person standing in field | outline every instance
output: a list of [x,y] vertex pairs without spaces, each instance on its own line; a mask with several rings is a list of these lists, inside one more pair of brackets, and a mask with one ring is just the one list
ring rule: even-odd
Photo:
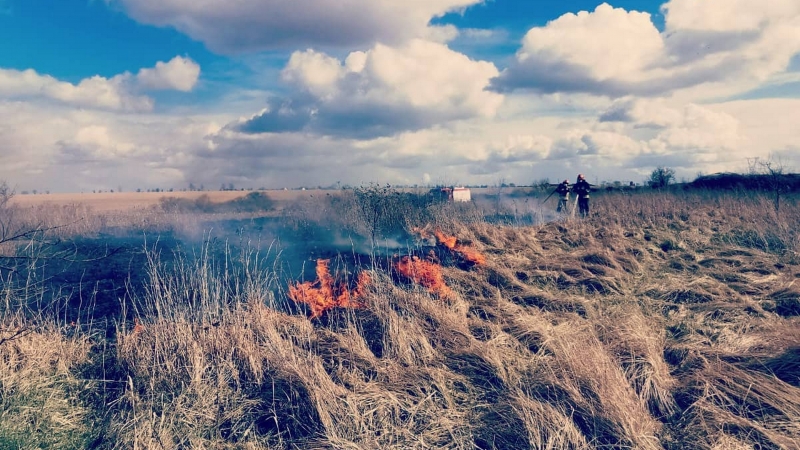
[[557,186],[555,192],[560,196],[557,208],[557,212],[561,212],[565,208],[567,207],[569,200],[570,186],[568,180],[565,180]]
[[579,174],[575,185],[573,186],[572,191],[578,196],[578,204],[580,215],[585,218],[589,215],[589,202],[591,186],[585,179],[584,174]]

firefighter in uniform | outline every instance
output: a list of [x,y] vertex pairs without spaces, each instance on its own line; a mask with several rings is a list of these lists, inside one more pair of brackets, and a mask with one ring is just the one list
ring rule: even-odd
[[585,179],[584,174],[579,174],[575,185],[573,186],[572,191],[575,192],[578,198],[578,206],[581,217],[587,217],[589,214],[589,202],[591,186]]
[[565,208],[568,206],[569,199],[570,187],[568,180],[565,180],[557,186],[555,192],[560,196],[557,208],[557,212],[561,212]]

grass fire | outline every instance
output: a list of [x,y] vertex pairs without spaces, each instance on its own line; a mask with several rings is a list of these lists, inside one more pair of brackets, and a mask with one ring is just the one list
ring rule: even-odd
[[426,288],[432,293],[442,297],[446,297],[452,295],[452,291],[445,283],[441,266],[435,262],[426,259],[422,259],[417,256],[404,256],[394,263],[394,267],[400,275]]
[[288,297],[298,303],[303,303],[308,305],[311,311],[311,318],[318,318],[326,311],[335,307],[346,308],[362,308],[366,306],[358,301],[371,280],[368,272],[364,271],[360,272],[357,279],[357,283],[354,289],[350,290],[345,283],[335,281],[329,270],[329,260],[321,259],[317,261],[316,270],[317,279],[313,282],[304,282],[290,285],[288,289]]
[[269,192],[241,199],[165,201],[127,211],[95,210],[87,206],[20,206],[0,201],[0,230],[19,230],[0,240],[0,448],[215,448],[282,449],[312,448],[575,449],[798,449],[800,432],[800,197],[783,192],[779,209],[771,193],[684,188],[594,193],[589,217],[554,216],[545,221],[534,200],[525,211],[519,197],[546,198],[548,191],[500,194],[472,189],[472,202],[432,202],[425,191],[311,192],[290,200]]

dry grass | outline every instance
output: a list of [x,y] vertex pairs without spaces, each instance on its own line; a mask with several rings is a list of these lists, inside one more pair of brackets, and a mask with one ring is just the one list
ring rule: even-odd
[[[280,273],[265,271],[258,258],[244,253],[238,265],[205,254],[169,266],[152,257],[147,295],[128,301],[137,322],[120,321],[108,337],[29,320],[5,310],[4,334],[24,325],[32,332],[0,345],[3,416],[0,438],[11,447],[184,448],[327,448],[578,449],[609,448],[796,449],[800,440],[800,289],[799,205],[789,200],[777,216],[767,198],[707,194],[649,193],[598,196],[592,207],[599,214],[586,220],[565,220],[532,227],[497,226],[474,220],[475,211],[466,211],[468,221],[451,212],[430,214],[439,227],[487,256],[486,264],[468,267],[452,264],[442,269],[453,294],[441,298],[390,273],[379,258],[369,269],[373,281],[363,297],[368,309],[333,309],[320,319],[308,320],[301,308],[287,301]],[[308,204],[298,207],[305,221],[326,220],[321,208]],[[37,429],[59,430],[44,441]],[[23,422],[10,419],[28,413]]]

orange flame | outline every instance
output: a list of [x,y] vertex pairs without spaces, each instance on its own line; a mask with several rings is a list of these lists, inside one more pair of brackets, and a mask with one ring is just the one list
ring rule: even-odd
[[461,255],[464,259],[477,265],[481,265],[486,263],[486,257],[484,255],[473,248],[459,243],[455,236],[449,236],[437,229],[434,233],[439,243],[440,243],[449,249]]
[[145,331],[145,326],[139,322],[138,318],[134,318],[134,327],[131,334],[136,335],[142,333]]
[[441,268],[441,266],[433,262],[421,259],[415,256],[404,256],[394,264],[395,268],[401,275],[426,288],[432,293],[436,294],[443,297],[451,295],[454,292],[445,284]]
[[356,308],[364,308],[364,304],[358,301],[359,297],[363,296],[365,290],[371,279],[367,272],[361,272],[358,277],[357,286],[350,292],[345,285],[335,284],[334,279],[329,270],[329,260],[318,259],[316,269],[317,280],[313,282],[303,282],[288,286],[288,296],[295,302],[308,304],[311,310],[311,318],[318,318],[326,311],[335,307]]

